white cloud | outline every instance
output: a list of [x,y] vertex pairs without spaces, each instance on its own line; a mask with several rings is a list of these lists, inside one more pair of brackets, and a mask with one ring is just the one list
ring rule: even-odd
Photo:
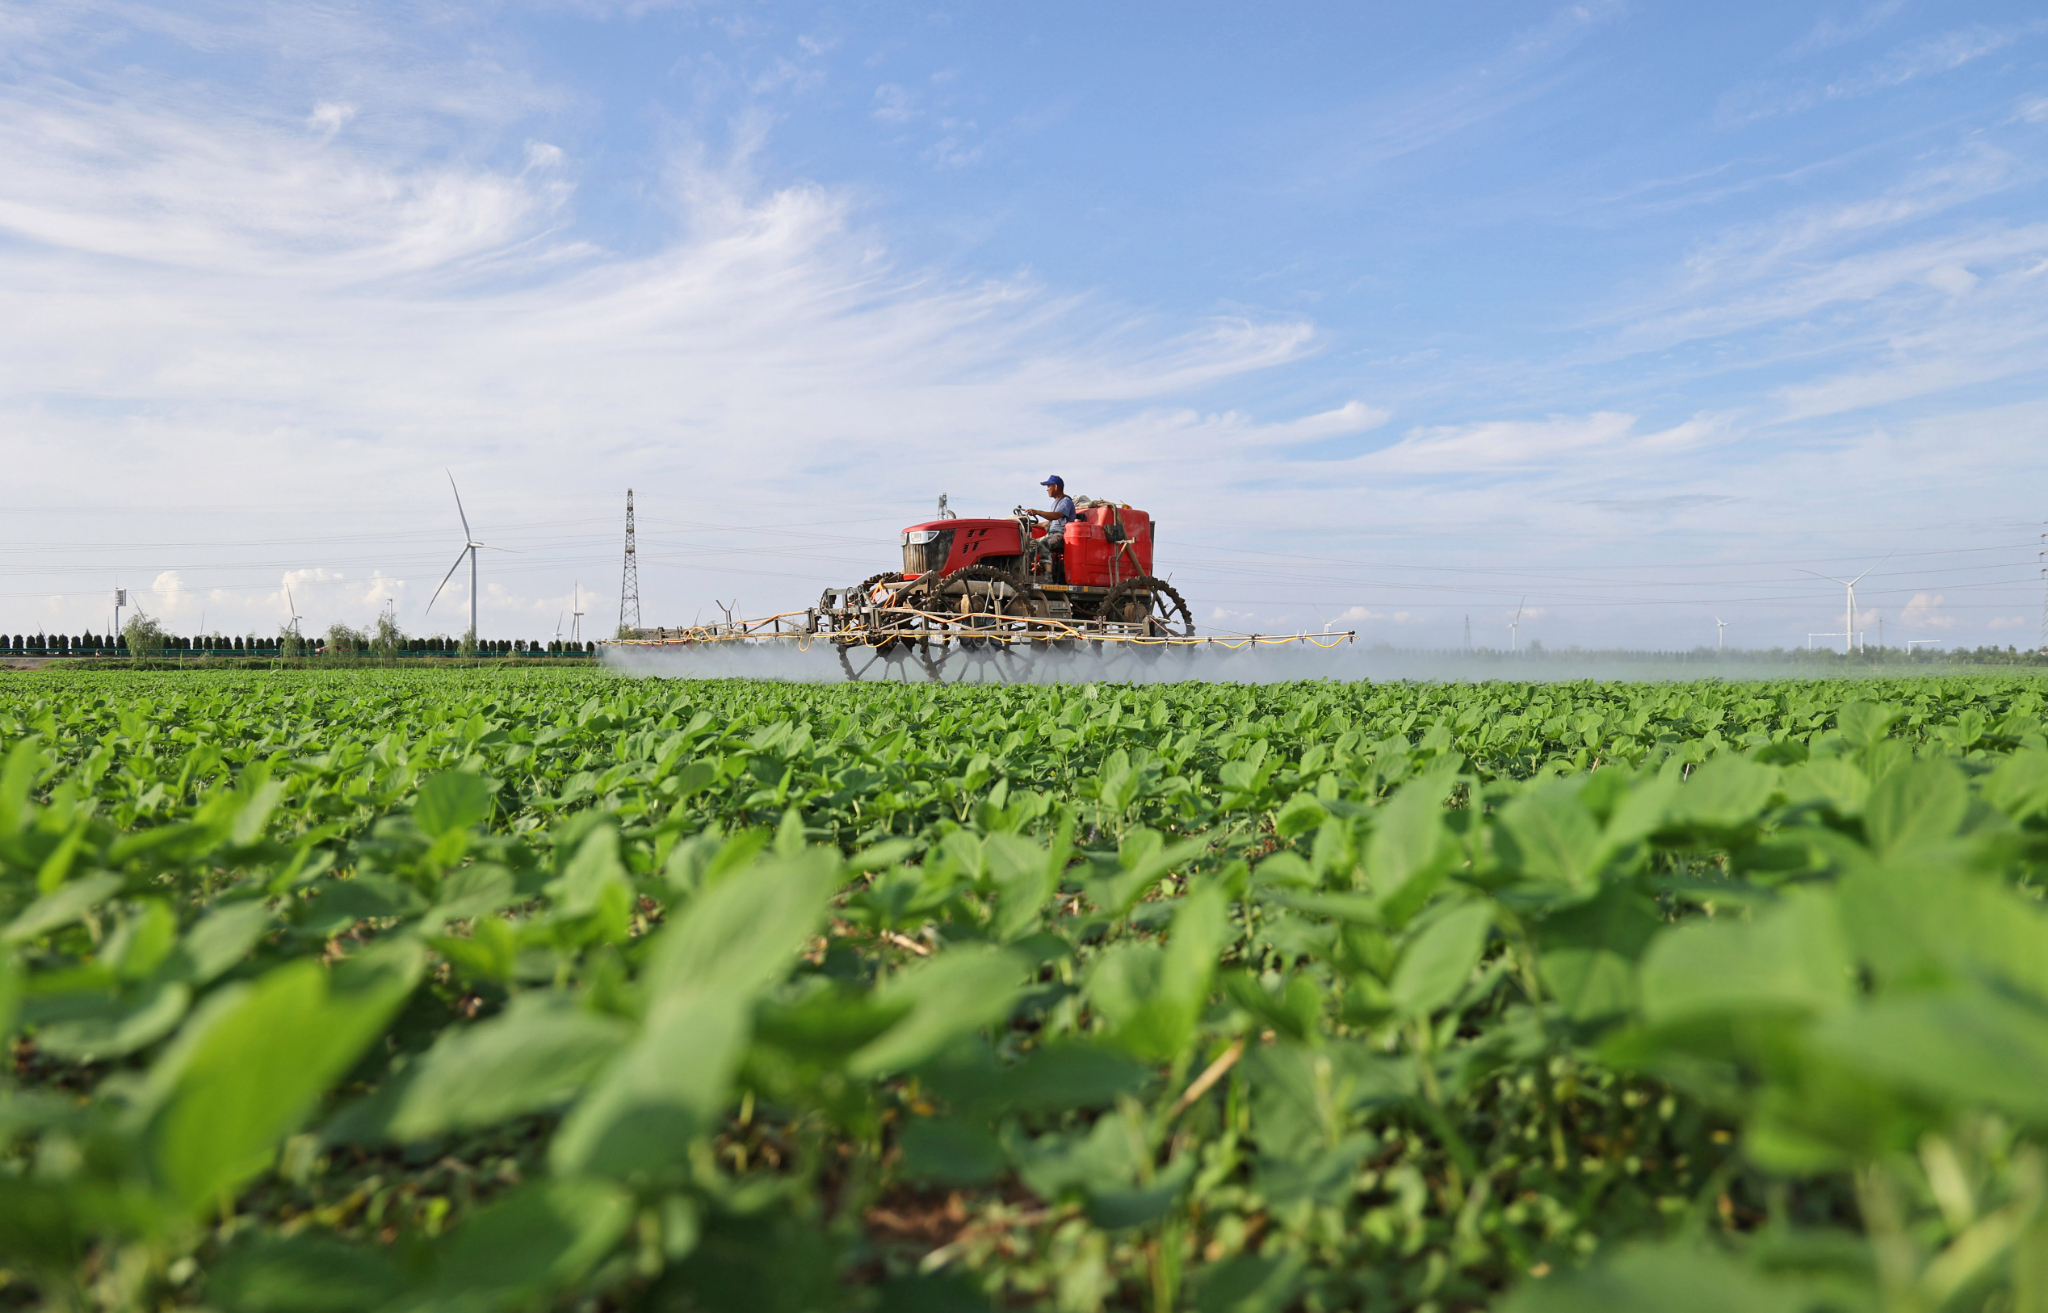
[[164,571],[157,575],[150,585],[151,606],[157,619],[166,621],[183,618],[188,612],[196,614],[198,602],[195,594],[187,588],[178,571]]
[[2026,616],[2000,616],[1991,618],[1988,623],[1988,627],[1993,630],[2001,630],[2021,628],[2031,623]]
[[1956,617],[1941,611],[1946,602],[1945,596],[1938,594],[1931,595],[1923,592],[1915,594],[1901,611],[1899,618],[1901,624],[1908,629],[1952,629],[1957,622]]
[[1803,56],[1857,40],[1875,31],[1897,15],[1904,6],[1904,0],[1879,0],[1851,19],[1843,20],[1825,14],[1801,41],[1795,44],[1787,53],[1790,57]]
[[1385,473],[1486,475],[1583,461],[1595,455],[1652,457],[1687,450],[1715,440],[1727,431],[1726,418],[1704,415],[1660,431],[1638,434],[1635,416],[1611,411],[1579,416],[1552,416],[1543,420],[1500,420],[1461,425],[1420,427],[1409,431],[1399,441],[1347,463],[1355,469]]
[[1789,87],[1781,83],[1753,84],[1724,96],[1716,116],[1724,126],[1740,126],[1782,114],[1798,113],[1827,103],[1862,97],[1929,76],[1946,73],[2010,45],[2037,30],[2039,25],[2000,29],[1980,24],[1910,40],[1855,72],[1821,84],[1810,82]]
[[893,83],[884,83],[875,89],[871,116],[882,122],[900,125],[909,123],[918,116],[913,95],[900,85]]
[[1980,281],[1978,277],[1960,264],[1949,263],[1934,267],[1926,276],[1929,283],[1952,296],[1962,296],[1974,289]]
[[356,114],[356,106],[347,103],[319,102],[308,117],[308,125],[317,129],[330,138],[340,131]]

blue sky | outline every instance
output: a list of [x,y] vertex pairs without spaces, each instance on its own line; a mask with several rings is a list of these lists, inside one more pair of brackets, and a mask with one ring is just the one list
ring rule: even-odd
[[946,491],[969,514],[1032,500],[1046,472],[1159,515],[1162,563],[1212,628],[1345,625],[1400,646],[1504,643],[1508,614],[1549,646],[1698,644],[1791,645],[1842,624],[1841,590],[1814,577],[1873,571],[1857,596],[1870,639],[2035,643],[2043,611],[2038,538],[2048,516],[2048,18],[2022,4],[1448,5],[205,5],[0,5],[0,432],[8,452],[0,629],[100,627],[116,582],[179,627],[274,632],[288,583],[309,623],[365,622],[387,598],[415,633],[456,626],[448,600],[425,606],[461,539],[441,470],[454,471],[480,536],[520,553],[486,557],[484,631],[545,638],[582,584],[592,625],[615,619],[622,493],[637,490],[647,622],[685,623],[721,598],[762,613],[888,566],[896,533]]

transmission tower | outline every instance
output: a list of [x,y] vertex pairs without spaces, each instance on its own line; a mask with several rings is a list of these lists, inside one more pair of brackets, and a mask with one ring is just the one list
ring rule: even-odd
[[624,554],[619,626],[622,631],[630,629],[636,630],[641,626],[636,556],[633,493],[630,488],[627,494]]

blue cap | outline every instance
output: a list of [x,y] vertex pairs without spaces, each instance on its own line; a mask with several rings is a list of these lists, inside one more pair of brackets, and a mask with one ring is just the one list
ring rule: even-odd
[[1047,479],[1042,481],[1041,486],[1051,487],[1058,486],[1064,489],[1064,479],[1057,475],[1051,475]]

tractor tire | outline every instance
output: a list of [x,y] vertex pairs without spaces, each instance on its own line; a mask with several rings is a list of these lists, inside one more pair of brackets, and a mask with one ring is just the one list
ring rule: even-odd
[[[929,577],[911,586],[909,605],[945,619],[933,621],[930,635],[923,640],[920,653],[932,681],[942,683],[975,682],[1019,682],[1026,679],[1037,650],[1030,640],[1029,618],[1043,610],[1046,595],[1024,575],[983,564],[966,566],[942,577]],[[1009,594],[1008,598],[995,597],[993,588],[983,590],[977,598],[969,584],[1001,585]],[[956,596],[951,589],[955,584],[963,586]]]
[[1148,635],[1162,637],[1192,637],[1195,629],[1190,609],[1184,599],[1169,583],[1151,576],[1140,576],[1120,583],[1104,598],[1098,612],[1099,618],[1107,622],[1132,624],[1145,623]]

